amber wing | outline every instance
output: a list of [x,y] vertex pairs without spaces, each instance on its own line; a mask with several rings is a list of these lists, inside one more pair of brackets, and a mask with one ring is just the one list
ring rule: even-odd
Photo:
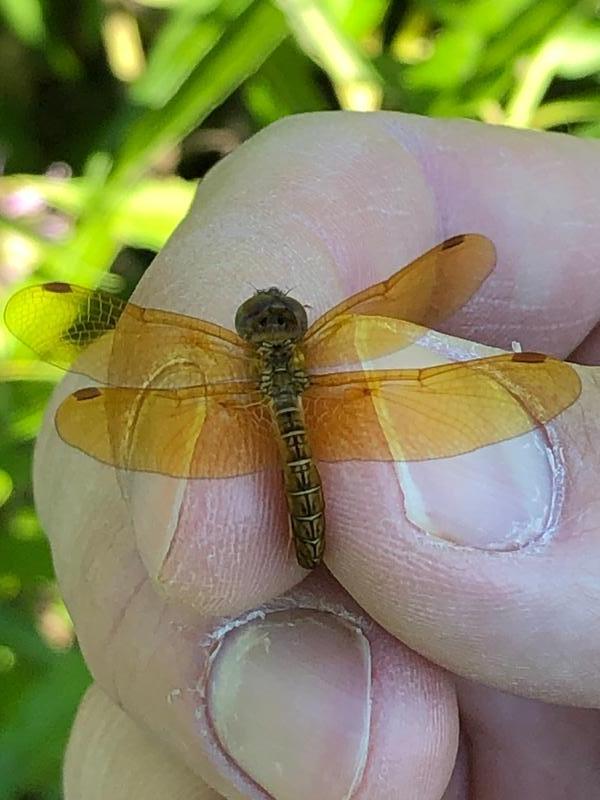
[[581,391],[580,377],[570,364],[536,353],[515,353],[428,368],[315,375],[303,397],[307,425],[315,458],[324,461],[407,461],[433,459],[454,456],[518,436],[548,422],[574,403]]
[[64,283],[51,283],[24,289],[10,299],[4,316],[9,329],[46,361],[110,385],[104,388],[91,387],[78,390],[63,401],[56,414],[56,426],[62,440],[103,462],[122,468],[160,473],[180,477],[220,477],[251,473],[277,464],[277,448],[270,417],[257,388],[258,366],[254,351],[235,334],[219,326],[190,317],[127,303],[109,294]]
[[10,298],[5,313],[6,326],[43,360],[72,371],[112,385],[145,386],[150,378],[172,388],[208,383],[229,382],[255,378],[257,372],[257,362],[251,347],[229,330],[195,318],[158,309],[145,308],[122,300],[106,292],[92,290],[66,283],[49,283],[23,289]]
[[101,381],[106,380],[108,341],[101,347],[89,351],[90,345],[97,343],[115,327],[126,305],[124,301],[108,293],[89,290],[66,283],[55,282],[24,288],[9,299],[5,311],[5,322],[9,330],[35,352],[42,360],[64,369],[69,369],[81,354],[87,351],[86,358],[79,362],[77,371]]
[[[220,477],[250,473],[277,463],[277,447],[270,416],[257,387],[258,366],[253,350],[232,332],[197,319],[125,303],[105,293],[87,290],[67,284],[49,284],[22,291],[10,299],[5,316],[9,328],[47,361],[75,370],[111,386],[79,390],[64,401],[56,415],[57,428],[65,441],[104,462],[123,468],[187,477]],[[576,371],[568,364],[537,354],[512,354],[424,369],[314,374],[315,369],[353,359],[373,358],[415,340],[422,328],[398,318],[405,314],[411,323],[432,324],[459,307],[482,282],[493,266],[493,247],[485,237],[470,235],[440,245],[386,282],[349,298],[310,327],[305,352],[312,383],[304,395],[307,427],[316,459],[328,461],[361,460],[420,460],[455,455],[519,435],[551,420],[575,401],[582,388]],[[476,274],[465,274],[463,261],[467,256]],[[446,279],[448,287],[442,298],[435,284]]]
[[494,245],[487,237],[477,234],[463,234],[451,238],[434,247],[383,282],[374,285],[346,299],[319,318],[308,330],[303,345],[308,368],[316,370],[337,365],[352,365],[401,349],[419,339],[428,328],[435,327],[462,307],[479,288],[494,268],[496,256]]
[[92,387],[78,390],[65,399],[56,413],[56,425],[59,434],[64,441],[100,461],[124,469],[153,472],[181,478],[198,477],[218,478],[254,473],[278,464],[278,450],[269,412],[252,384],[231,385],[226,392],[212,387],[193,387],[176,390],[135,389],[120,387]]

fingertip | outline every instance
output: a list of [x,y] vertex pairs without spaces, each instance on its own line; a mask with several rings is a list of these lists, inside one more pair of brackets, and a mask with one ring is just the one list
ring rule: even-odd
[[598,368],[574,367],[581,380],[581,395],[555,420],[534,432],[457,457],[407,465],[349,465],[329,476],[331,529],[327,561],[334,575],[373,618],[412,648],[455,673],[492,686],[549,702],[596,706],[598,689],[594,665],[600,654],[588,636],[589,618],[600,599],[597,583],[599,557],[596,531],[599,526],[596,477],[600,469],[600,455],[592,444],[600,437]]
[[162,800],[166,797],[177,800],[219,800],[219,795],[174,758],[143,730],[121,709],[117,707],[99,687],[93,685],[88,690],[81,703],[72,729],[64,766],[64,800],[107,800],[129,800],[134,797],[142,797],[146,800]]
[[156,587],[172,600],[203,614],[231,615],[255,606],[285,591],[307,574],[296,563],[289,540],[287,512],[278,472],[272,471],[228,479],[186,481],[159,475],[136,475],[131,484],[130,500],[135,538],[142,559]]
[[340,797],[367,798],[415,794],[424,799],[437,800],[441,795],[453,769],[458,737],[458,717],[454,688],[450,676],[417,656],[369,621],[339,589],[316,576],[288,595],[289,608],[281,604],[249,618],[247,624],[229,631],[212,660],[207,699],[212,724],[225,751],[251,779],[272,795],[294,798],[316,797],[335,800]]

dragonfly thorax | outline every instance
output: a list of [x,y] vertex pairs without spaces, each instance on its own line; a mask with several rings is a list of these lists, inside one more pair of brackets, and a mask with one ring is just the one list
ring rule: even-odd
[[275,287],[259,291],[240,306],[237,311],[235,319],[235,327],[238,334],[245,340],[257,345],[266,342],[276,344],[288,341],[297,342],[303,337],[307,329],[307,319],[306,312],[302,304]]

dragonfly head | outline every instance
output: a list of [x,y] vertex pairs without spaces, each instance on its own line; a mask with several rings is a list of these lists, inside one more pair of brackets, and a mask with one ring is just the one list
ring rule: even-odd
[[235,319],[235,327],[239,336],[253,344],[258,344],[266,341],[276,343],[288,340],[297,341],[303,337],[307,329],[307,318],[305,308],[296,300],[275,287],[264,290],[258,291],[238,308]]

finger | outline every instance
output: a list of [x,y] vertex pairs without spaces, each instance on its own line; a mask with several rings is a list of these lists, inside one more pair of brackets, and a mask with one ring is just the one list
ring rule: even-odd
[[[438,800],[449,778],[455,758],[458,721],[453,685],[445,673],[428,664],[372,623],[323,571],[281,599],[235,617],[222,618],[202,615],[171,603],[153,586],[135,549],[127,508],[107,477],[102,485],[93,460],[80,456],[69,464],[51,460],[58,455],[53,447],[46,453],[39,448],[37,468],[48,467],[46,483],[38,482],[38,501],[44,510],[43,522],[53,539],[56,568],[84,655],[98,684],[121,707],[179,757],[188,769],[226,796],[264,798],[267,791],[271,796],[337,798],[353,790],[357,799],[392,796],[397,789],[422,800]],[[50,502],[61,493],[61,503]]]
[[597,792],[598,758],[597,745],[600,728],[600,716],[596,710],[563,707],[515,696],[466,681],[458,681],[462,726],[470,743],[471,779],[471,795],[479,800],[502,800],[509,797],[514,800],[576,798],[591,798]]
[[[396,790],[423,800],[438,800],[449,777],[455,757],[458,723],[453,686],[446,675],[407,650],[365,618],[341,591],[314,578],[293,594],[237,619],[199,620],[163,603],[148,582],[137,586],[124,609],[116,609],[94,571],[104,572],[106,557],[100,556],[91,573],[81,576],[87,594],[73,602],[81,644],[94,673],[110,697],[181,759],[181,763],[230,798],[279,796],[328,800],[352,794],[358,799],[392,796]],[[80,735],[81,749],[87,747],[86,727]],[[92,526],[90,537],[96,538],[101,530]]]
[[461,734],[459,742],[459,747],[452,775],[441,800],[469,800],[469,798],[476,798],[476,800],[480,800],[478,795],[473,794],[470,788],[471,783],[469,749],[466,738],[462,734],[464,726],[461,719]]
[[221,796],[207,786],[187,769],[137,725],[96,686],[91,686],[82,702],[72,730],[65,763],[64,778],[65,800],[163,800],[219,800]]
[[600,235],[595,221],[600,208],[600,197],[594,175],[600,156],[599,143],[570,136],[508,129],[500,126],[486,126],[462,120],[438,120],[387,113],[382,121],[390,134],[414,156],[433,195],[441,238],[448,233],[472,230],[487,234],[495,243],[498,254],[497,268],[476,297],[448,326],[450,333],[509,350],[513,341],[520,341],[524,350],[538,350],[564,356],[572,351],[599,320],[598,306],[588,294],[596,295],[600,282],[598,266]]
[[[600,684],[595,666],[600,655],[598,645],[588,634],[600,597],[600,550],[597,533],[600,524],[596,480],[600,465],[600,451],[593,446],[600,433],[597,410],[600,406],[598,372],[592,368],[577,368],[583,390],[576,403],[543,429],[454,458],[400,465],[396,471],[388,465],[324,465],[321,470],[330,515],[335,521],[329,540],[328,564],[336,577],[375,619],[414,649],[447,668],[469,678],[552,702],[597,707],[600,702]],[[471,355],[485,355],[484,347],[470,347]]]
[[596,365],[600,363],[600,327],[596,326],[591,332],[578,346],[570,356],[570,360],[574,361],[581,364],[592,365]]

